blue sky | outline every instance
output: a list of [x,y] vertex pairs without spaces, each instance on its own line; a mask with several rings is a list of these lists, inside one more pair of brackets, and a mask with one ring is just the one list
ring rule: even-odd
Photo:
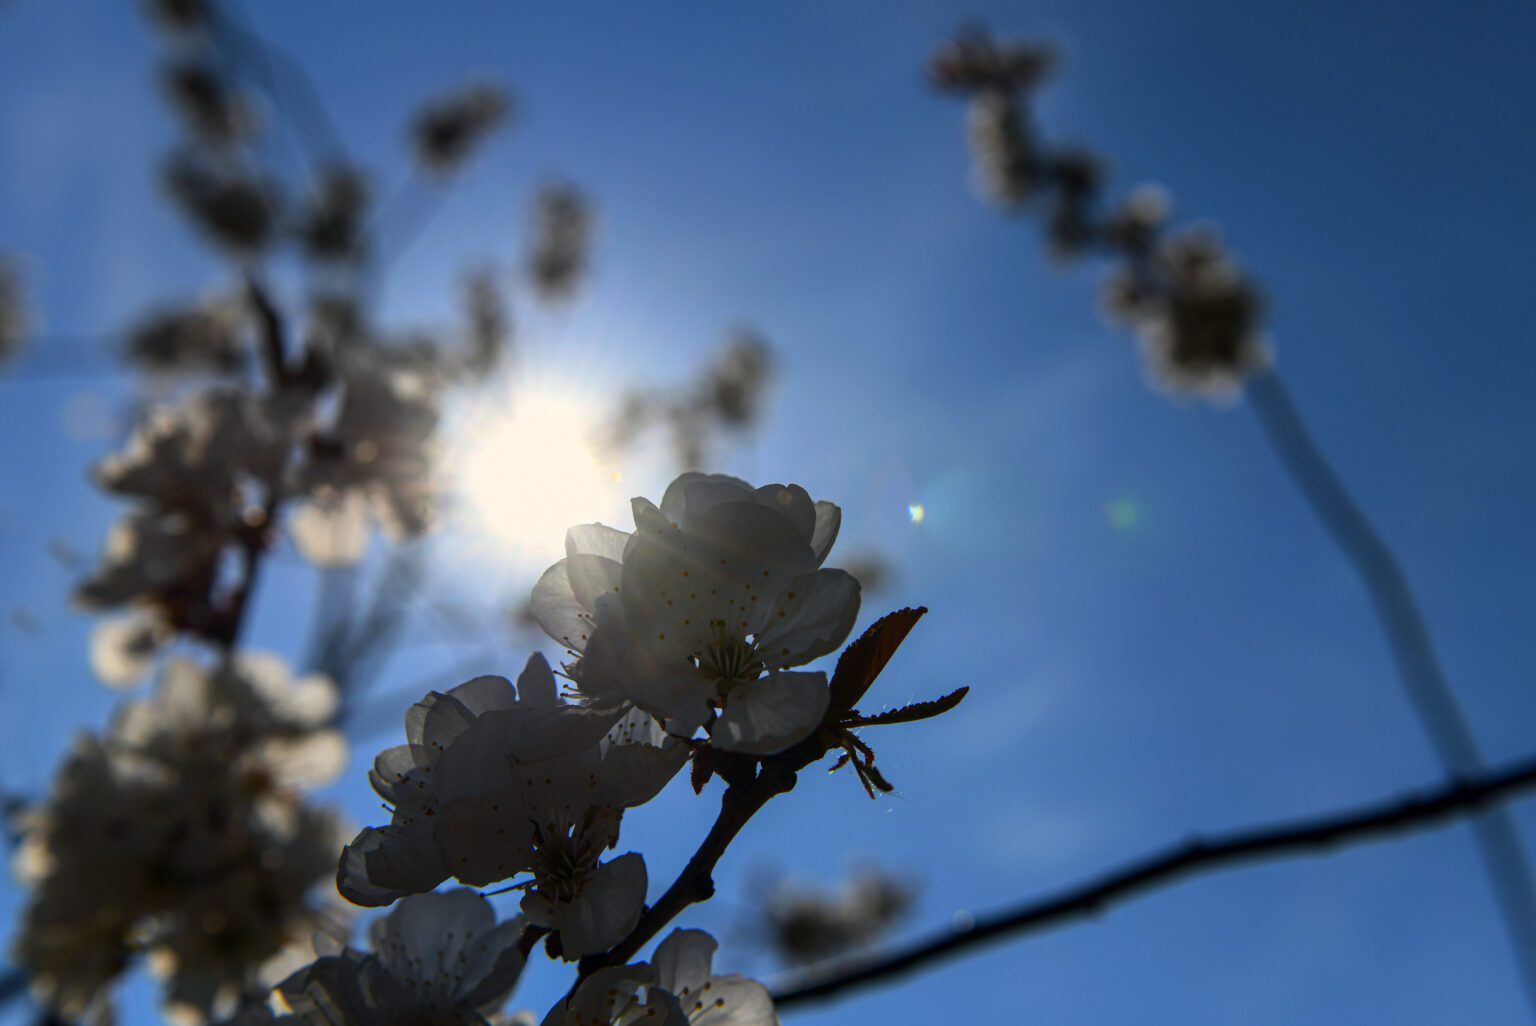
[[[1435,780],[1436,765],[1401,696],[1361,590],[1272,462],[1249,410],[1175,404],[1144,386],[1133,348],[1093,313],[1096,269],[1052,267],[1033,224],[988,210],[969,193],[960,106],[925,89],[919,67],[932,46],[967,18],[1058,41],[1067,63],[1038,108],[1047,132],[1107,152],[1119,186],[1149,179],[1172,188],[1179,218],[1210,218],[1271,295],[1277,361],[1322,442],[1403,559],[1488,758],[1528,754],[1536,709],[1529,573],[1536,561],[1529,241],[1536,236],[1536,69],[1527,56],[1536,16],[1527,4],[1095,2],[678,5],[331,4],[265,0],[253,20],[308,67],[355,153],[395,182],[406,172],[400,124],[419,98],[475,74],[503,78],[521,99],[518,121],[454,187],[425,233],[391,265],[385,309],[407,324],[452,316],[458,272],[478,259],[515,257],[532,187],[557,175],[580,183],[599,205],[597,269],[583,302],[565,315],[528,314],[529,364],[555,380],[669,382],[689,372],[733,323],[753,323],[779,348],[782,372],[764,430],[718,469],[802,484],[845,507],[843,551],[877,546],[896,561],[897,586],[867,602],[863,622],[905,603],[932,609],[875,693],[891,705],[970,683],[970,699],[947,719],[870,736],[899,794],[870,804],[851,777],[811,775],[753,824],[721,868],[721,899],[689,919],[727,937],[726,962],[765,971],[735,939],[745,880],[764,864],[825,880],[868,852],[924,882],[918,925],[1040,892],[1186,835],[1388,795]],[[1527,1013],[1467,830],[1457,827],[1398,843],[1194,880],[1071,927],[794,1019],[922,1023],[984,1014],[1043,1023],[1517,1023]],[[174,134],[151,79],[157,44],[125,2],[0,3],[0,250],[25,257],[48,336],[108,334],[157,301],[210,288],[222,272],[159,200],[152,167]],[[0,627],[0,781],[36,794],[75,730],[104,721],[112,703],[84,663],[88,620],[68,610],[70,578],[42,549],[56,535],[91,554],[115,512],[85,485],[84,467],[111,444],[88,424],[128,396],[99,350],[60,342],[0,380],[0,609],[32,611],[38,632]],[[646,852],[654,881],[669,878],[707,828],[714,804],[679,787],[626,820],[625,845]],[[426,631],[376,686],[383,692],[470,664],[473,672],[515,672],[533,639],[499,636],[469,655]],[[269,578],[251,643],[297,653],[314,578],[290,558]],[[443,563],[463,595],[488,604],[529,583],[538,548],[498,563],[478,541]],[[376,814],[361,768],[394,733],[363,740],[337,797],[361,823]],[[563,988],[562,975],[540,969],[512,1001],[542,1011]],[[656,495],[666,480],[652,461],[626,471],[635,491]],[[1140,514],[1129,530],[1112,527],[1106,504],[1130,501]],[[1515,807],[1528,847],[1536,851],[1536,805]],[[0,912],[8,922],[20,899],[7,882]],[[152,1020],[141,993],[129,1021]]]

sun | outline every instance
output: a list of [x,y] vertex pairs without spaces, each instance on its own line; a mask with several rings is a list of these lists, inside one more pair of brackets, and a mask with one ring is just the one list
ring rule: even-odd
[[513,559],[557,558],[562,554],[565,531],[573,525],[609,519],[624,508],[623,485],[617,468],[601,457],[595,442],[602,405],[572,389],[545,385],[516,389],[506,402],[471,413],[453,432],[448,454],[449,475],[456,504],[472,529]]

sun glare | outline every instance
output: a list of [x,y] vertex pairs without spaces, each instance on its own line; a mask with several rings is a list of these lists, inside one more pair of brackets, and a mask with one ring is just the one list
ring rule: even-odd
[[605,466],[592,443],[595,404],[570,393],[545,388],[519,391],[509,401],[506,414],[475,418],[465,425],[452,449],[455,490],[474,528],[511,556],[556,556],[562,552],[565,530],[573,525],[605,519],[622,500],[622,483],[615,467]]

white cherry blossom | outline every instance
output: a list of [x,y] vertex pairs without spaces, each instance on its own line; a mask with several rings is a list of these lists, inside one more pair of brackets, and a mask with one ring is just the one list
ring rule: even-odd
[[497,1011],[513,989],[526,961],[518,946],[525,924],[518,918],[497,924],[488,900],[468,889],[406,897],[387,915],[373,922],[369,931],[371,955],[349,949],[324,957],[281,982],[277,990],[298,1020],[310,1026],[477,1026]]
[[683,733],[708,724],[716,746],[761,756],[782,751],[808,736],[819,723],[829,701],[825,673],[791,670],[837,649],[850,632],[859,610],[859,583],[844,571],[822,567],[839,530],[840,510],[829,502],[814,502],[799,485],[754,487],[732,477],[688,473],[673,481],[659,507],[642,498],[634,500],[635,532],[625,538],[621,558],[613,558],[621,532],[586,527],[568,538],[568,557],[545,574],[534,594],[533,611],[545,629],[582,655],[576,676],[583,693],[596,696],[621,695]]
[[337,883],[345,896],[358,904],[382,905],[406,894],[430,890],[451,875],[479,887],[526,873],[524,911],[532,922],[559,931],[563,953],[572,958],[610,946],[632,929],[643,904],[647,880],[642,859],[631,853],[603,863],[601,854],[617,844],[622,811],[652,798],[686,760],[687,747],[659,735],[643,714],[565,704],[559,700],[554,676],[542,655],[532,655],[516,687],[500,677],[480,677],[446,693],[430,695],[407,714],[407,744],[381,753],[370,778],[376,790],[394,807],[390,826],[365,829],[344,852]]
[[651,963],[601,969],[584,979],[571,997],[558,1003],[545,1018],[543,1026],[765,1026],[775,1026],[779,1022],[768,991],[761,984],[737,975],[723,976],[713,975],[711,965],[717,942],[705,932],[698,930],[676,930],[656,948]]

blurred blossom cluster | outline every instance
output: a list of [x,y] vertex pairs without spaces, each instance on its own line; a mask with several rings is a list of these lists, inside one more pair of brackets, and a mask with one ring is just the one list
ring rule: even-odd
[[337,703],[333,687],[323,678],[294,679],[276,656],[249,653],[208,669],[183,659],[167,664],[152,696],[123,706],[105,735],[82,735],[59,771],[51,796],[15,817],[21,838],[14,869],[31,891],[12,955],[29,974],[34,994],[45,1006],[72,1020],[107,1013],[113,980],[136,959],[143,958],[163,980],[166,1008],[197,1021],[226,1012],[314,956],[309,942],[317,931],[334,934],[343,926],[342,906],[324,896],[343,829],[332,813],[308,804],[303,792],[330,781],[345,764],[345,743],[327,724]]
[[737,330],[714,358],[693,380],[672,389],[634,390],[625,395],[607,433],[607,444],[616,450],[635,443],[636,438],[654,427],[665,428],[670,434],[678,462],[683,468],[696,469],[712,460],[714,440],[722,434],[741,434],[756,426],[763,413],[775,369],[772,351],[766,340],[753,331]]
[[411,136],[417,160],[426,171],[441,175],[457,170],[486,138],[509,118],[512,112],[512,98],[500,87],[492,83],[476,83],[428,103],[418,112],[411,126]]
[[544,188],[537,196],[532,246],[528,261],[528,275],[536,293],[548,301],[562,301],[570,298],[586,273],[592,227],[592,214],[587,200],[573,186],[561,184]]
[[978,192],[1005,210],[1037,212],[1043,219],[1052,254],[1061,261],[1099,254],[1114,262],[1102,291],[1106,315],[1135,331],[1150,381],[1169,392],[1223,399],[1236,396],[1249,376],[1267,367],[1269,357],[1263,334],[1264,301],[1257,285],[1238,268],[1214,233],[1203,229],[1167,230],[1171,201],[1162,189],[1141,185],[1117,205],[1104,201],[1105,161],[1087,149],[1054,145],[1042,137],[1031,116],[1030,101],[1058,64],[1053,49],[1040,43],[996,40],[982,30],[971,30],[942,45],[928,60],[928,76],[936,88],[968,98],[968,135]]
[[835,890],[779,883],[767,892],[752,928],[758,940],[784,964],[794,966],[825,960],[855,952],[879,940],[902,923],[913,909],[917,894],[912,884],[872,864],[861,867]]

